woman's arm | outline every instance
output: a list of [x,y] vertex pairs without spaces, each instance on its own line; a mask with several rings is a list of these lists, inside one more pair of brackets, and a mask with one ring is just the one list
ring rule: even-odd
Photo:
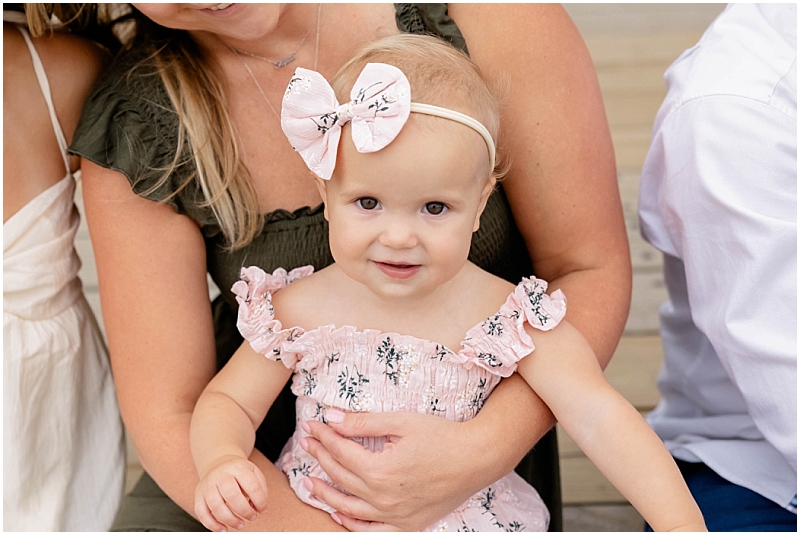
[[630,256],[618,188],[613,148],[595,70],[586,46],[567,13],[557,4],[452,4],[448,10],[466,38],[471,55],[492,83],[504,90],[502,112],[502,142],[511,160],[511,170],[503,182],[516,222],[525,239],[537,277],[549,281],[551,290],[562,289],[569,300],[567,319],[587,338],[603,368],[609,362],[623,331],[630,303],[631,279]]
[[[631,277],[630,258],[616,179],[613,149],[593,63],[578,31],[563,9],[558,5],[451,4],[448,11],[464,34],[471,55],[494,84],[504,89],[502,115],[503,140],[513,165],[504,185],[518,226],[525,238],[538,277],[550,281],[552,289],[562,288],[570,302],[568,318],[589,341],[602,367],[608,363],[623,331],[630,300]],[[330,426],[344,436],[360,436],[392,429],[400,438],[390,455],[376,456],[350,448],[347,439],[314,425],[311,433],[323,442],[309,441],[310,449],[334,482],[363,499],[350,498],[315,483],[314,491],[334,507],[341,506],[358,518],[390,522],[411,529],[426,525],[452,510],[451,505],[507,474],[556,421],[544,403],[521,380],[504,379],[475,419],[455,426],[434,417],[389,414],[347,415],[343,424]],[[444,463],[431,453],[438,451],[443,440],[483,454]],[[435,482],[438,492],[421,492]]]
[[[189,218],[178,214],[169,206],[137,197],[121,173],[102,168],[84,159],[82,163],[84,203],[98,270],[101,300],[117,393],[124,422],[133,439],[142,465],[171,499],[187,511],[192,512],[198,477],[190,452],[189,439],[190,419],[197,399],[216,371],[214,333],[207,289],[205,247],[200,229]],[[326,514],[302,503],[290,488],[286,477],[258,452],[254,451],[250,458],[265,474],[270,490],[269,512],[245,528],[259,530],[328,530],[340,528]]]
[[546,402],[568,434],[617,489],[631,502],[655,531],[706,531],[703,517],[672,457],[659,438],[634,407],[607,382],[591,348],[578,331],[566,321],[553,330],[545,332],[526,326],[536,349],[519,363],[518,372]]

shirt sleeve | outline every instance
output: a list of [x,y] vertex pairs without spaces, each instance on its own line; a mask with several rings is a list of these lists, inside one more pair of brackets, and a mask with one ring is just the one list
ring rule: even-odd
[[[190,150],[185,141],[179,154],[179,120],[155,66],[147,57],[147,49],[124,52],[97,82],[86,101],[69,150],[71,154],[85,158],[101,167],[122,173],[129,182],[134,193],[146,199],[171,205],[178,213],[187,215],[203,226],[205,234],[212,234],[218,231],[217,222],[197,182],[192,179],[195,169]],[[175,165],[173,171],[164,179],[165,171]]]
[[758,429],[796,471],[797,405],[796,391],[797,329],[796,117],[756,100],[735,96],[716,96],[693,99],[677,107],[655,132],[648,165],[663,173],[659,185],[657,210],[663,222],[666,238],[658,247],[683,260],[693,323],[707,336],[731,380],[741,393]]

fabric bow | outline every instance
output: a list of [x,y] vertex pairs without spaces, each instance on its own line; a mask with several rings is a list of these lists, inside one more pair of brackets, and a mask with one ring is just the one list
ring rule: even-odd
[[340,106],[331,87],[320,73],[302,68],[297,68],[284,95],[281,117],[282,128],[293,147],[301,156],[309,168],[318,176],[326,180],[330,179],[335,165],[342,126],[350,120],[353,142],[360,153],[375,152],[387,146],[399,133],[408,119],[411,107],[410,84],[402,71],[394,66],[380,63],[368,63],[359,76],[350,94],[351,101]]

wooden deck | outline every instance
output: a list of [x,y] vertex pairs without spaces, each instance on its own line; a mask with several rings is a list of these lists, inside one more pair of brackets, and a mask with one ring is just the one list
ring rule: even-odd
[[[583,36],[594,62],[603,95],[615,150],[620,191],[631,250],[633,269],[633,298],[624,336],[605,374],[609,380],[643,415],[653,409],[659,398],[655,383],[663,355],[658,330],[658,308],[666,299],[662,270],[661,255],[640,237],[637,216],[638,183],[649,145],[653,121],[665,95],[663,76],[666,69],[683,51],[696,43],[709,23],[723,10],[725,4],[566,4],[566,8]],[[638,514],[564,433],[559,431],[565,531],[642,531],[643,521]]]
[[[723,8],[725,4],[566,4],[566,8],[584,37],[594,61],[603,94],[615,148],[619,183],[634,268],[634,295],[625,334],[606,372],[610,382],[644,415],[659,401],[655,381],[662,358],[661,344],[657,332],[659,305],[667,298],[662,278],[660,255],[640,238],[636,213],[639,176],[649,144],[653,119],[665,95],[663,72],[687,48],[695,44],[706,27]],[[564,433],[559,434],[566,531],[640,531],[642,519]],[[102,326],[95,268],[88,233],[83,224],[77,237],[77,247],[84,264],[80,274],[90,302]],[[141,470],[132,447],[129,447],[128,489],[134,483]]]

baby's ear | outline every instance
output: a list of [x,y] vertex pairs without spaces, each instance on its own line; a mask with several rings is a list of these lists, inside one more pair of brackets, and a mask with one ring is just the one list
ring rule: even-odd
[[327,187],[328,181],[323,179],[312,173],[312,175],[315,181],[324,205],[324,216],[327,221],[328,219],[328,214],[327,191]]
[[480,223],[480,219],[482,214],[485,209],[489,197],[494,190],[497,182],[494,176],[490,177],[481,193],[479,208],[476,217],[474,224],[473,232],[475,232],[479,229]]

